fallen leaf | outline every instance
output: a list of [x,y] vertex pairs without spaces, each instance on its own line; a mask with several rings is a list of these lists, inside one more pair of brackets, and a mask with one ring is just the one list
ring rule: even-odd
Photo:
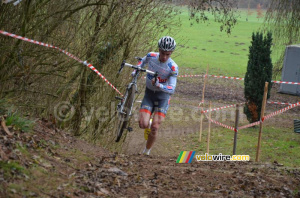
[[109,191],[103,188],[101,188],[100,191],[105,194],[108,195],[109,193]]

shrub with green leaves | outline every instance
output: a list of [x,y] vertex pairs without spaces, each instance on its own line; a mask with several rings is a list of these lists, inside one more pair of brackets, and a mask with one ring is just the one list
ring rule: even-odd
[[269,31],[265,37],[262,33],[257,32],[252,34],[252,38],[251,45],[249,49],[249,58],[247,67],[247,71],[245,75],[244,84],[245,86],[244,93],[246,101],[247,102],[244,108],[244,112],[246,115],[249,122],[255,122],[261,119],[260,118],[265,82],[269,82],[268,93],[267,98],[271,97],[270,96],[272,72],[273,67],[271,57],[272,34]]

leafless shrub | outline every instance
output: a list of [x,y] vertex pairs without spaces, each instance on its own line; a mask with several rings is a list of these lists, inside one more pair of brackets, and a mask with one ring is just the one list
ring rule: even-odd
[[[82,60],[86,60],[91,63],[114,85],[122,92],[129,80],[130,69],[126,70],[121,76],[116,76],[121,61],[125,59],[134,63],[133,56],[143,56],[146,52],[156,50],[156,42],[164,30],[165,33],[176,30],[179,23],[173,19],[176,12],[172,6],[161,1],[147,0],[142,1],[136,0],[125,0],[121,1],[111,0],[91,0],[69,1],[32,0],[30,1],[22,1],[17,7],[10,4],[0,4],[0,29],[36,40],[55,45],[77,56]],[[91,70],[85,66],[67,57],[58,51],[0,35],[0,97],[5,98],[22,108],[23,112],[27,112],[34,116],[41,116],[48,117],[54,113],[54,109],[61,101],[67,101],[75,110],[71,120],[65,121],[56,120],[56,125],[73,130],[75,135],[81,135],[104,142],[108,142],[112,137],[112,130],[113,116],[104,121],[100,119],[103,115],[92,116],[87,123],[85,113],[92,108],[105,107],[110,110],[116,107],[111,105],[117,93]],[[63,112],[68,115],[68,109]],[[103,141],[104,136],[109,138]]]

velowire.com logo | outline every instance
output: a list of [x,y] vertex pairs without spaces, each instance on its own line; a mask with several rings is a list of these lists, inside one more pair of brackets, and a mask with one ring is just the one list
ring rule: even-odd
[[181,151],[177,160],[176,163],[191,163],[193,158],[195,154],[195,151]]
[[197,161],[250,161],[250,156],[248,155],[231,155],[233,156],[228,155],[224,155],[221,153],[220,153],[217,155],[210,155],[207,153],[205,153],[205,155],[195,155],[195,151],[181,151],[178,158],[177,159],[176,163],[191,163],[194,157],[194,155]]

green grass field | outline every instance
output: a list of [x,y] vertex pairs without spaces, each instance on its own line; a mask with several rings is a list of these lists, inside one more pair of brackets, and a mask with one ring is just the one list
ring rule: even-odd
[[[299,142],[299,134],[295,133],[291,128],[276,128],[267,126],[269,127],[264,127],[261,146],[260,161],[265,162],[273,163],[275,161],[286,166],[293,167],[300,167],[300,155],[299,151],[300,147]],[[234,132],[228,130],[223,128],[214,128],[212,131],[210,141],[210,155],[217,155],[220,153],[228,155],[232,155],[233,149],[233,142]],[[250,128],[243,130],[239,131],[238,134],[236,153],[238,155],[250,155],[250,160],[255,162],[256,155],[258,135],[259,128],[257,127],[255,128]],[[191,138],[192,142],[186,149],[189,150],[194,150],[201,155],[206,153],[206,149],[207,129],[203,134],[202,139],[202,143],[198,142],[199,134],[193,134],[188,138]]]
[[251,43],[251,37],[253,32],[258,30],[263,24],[263,18],[258,19],[255,10],[253,10],[253,14],[248,17],[248,21],[246,21],[247,15],[247,10],[241,10],[237,25],[233,29],[232,33],[228,35],[224,32],[220,32],[220,24],[214,22],[211,15],[209,23],[201,23],[197,24],[195,21],[191,27],[187,9],[182,8],[182,12],[179,16],[182,22],[181,30],[175,37],[178,44],[178,49],[174,52],[173,57],[180,69],[180,74],[191,73],[195,74],[204,73],[208,64],[210,69],[209,74],[244,77],[246,71],[248,59],[249,47]]
[[[252,38],[252,33],[260,30],[264,26],[263,18],[258,19],[254,9],[253,14],[247,17],[247,10],[241,10],[239,19],[237,25],[233,28],[232,32],[229,36],[224,32],[220,32],[220,24],[213,21],[211,16],[209,23],[202,23],[198,24],[195,22],[191,27],[187,10],[182,8],[183,12],[179,16],[182,22],[181,30],[175,37],[178,47],[174,53],[173,58],[179,66],[179,71],[180,75],[187,74],[204,74],[209,63],[209,74],[231,76],[244,77],[247,67],[249,48]],[[264,126],[262,138],[260,162],[272,163],[275,161],[289,167],[300,167],[299,138],[299,134],[293,132],[292,128],[276,127],[270,126]],[[220,153],[228,155],[232,155],[233,149],[233,141],[234,133],[228,130],[214,125],[212,128],[210,147],[210,154],[217,155]],[[239,132],[236,153],[238,155],[250,155],[251,161],[255,161],[259,128],[248,128]],[[182,150],[191,150],[196,151],[196,154],[205,154],[206,148],[207,129],[204,130],[201,143],[198,142],[198,132],[185,136],[174,138],[174,142],[169,143],[167,146],[176,145]],[[279,55],[273,52],[272,56],[273,64]],[[180,124],[186,124],[185,121]]]

